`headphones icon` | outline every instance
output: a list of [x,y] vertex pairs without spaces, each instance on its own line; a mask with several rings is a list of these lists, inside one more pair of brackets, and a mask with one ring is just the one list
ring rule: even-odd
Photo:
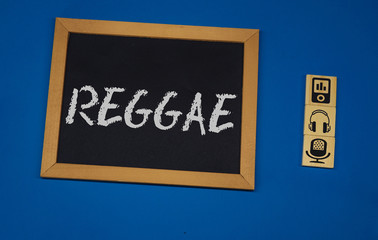
[[310,121],[309,126],[308,126],[311,131],[316,132],[316,121],[313,121],[312,119],[314,115],[318,114],[322,114],[327,117],[327,122],[323,122],[323,133],[326,133],[330,131],[331,130],[330,121],[328,114],[323,110],[319,109],[318,109],[314,111],[313,111],[310,117]]

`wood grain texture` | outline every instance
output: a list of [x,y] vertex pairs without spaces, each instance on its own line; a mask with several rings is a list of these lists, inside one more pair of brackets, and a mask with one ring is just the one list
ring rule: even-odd
[[57,18],[55,28],[53,50],[52,57],[49,89],[47,109],[46,115],[45,130],[43,152],[41,168],[41,176],[53,165],[56,163],[58,143],[61,112],[61,109],[63,90],[67,47],[69,32]]
[[[257,98],[258,64],[259,34],[258,30],[250,29],[241,29],[171,25],[138,23],[118,22],[56,18],[49,91],[41,172],[41,177],[110,181],[191,186],[254,190],[256,120]],[[64,80],[67,46],[69,33],[83,33],[122,36],[133,36],[157,38],[178,39],[229,42],[239,42],[244,43],[244,66],[242,112],[241,163],[240,174],[233,174],[201,172],[120,167],[57,163],[57,152],[59,137],[59,128]]]
[[254,177],[255,175],[255,150],[256,133],[257,101],[258,77],[259,32],[257,32],[246,41],[244,45],[244,68],[243,91],[242,114],[242,122],[241,145],[241,164],[240,173],[254,189],[255,181]]
[[136,168],[126,167],[100,166],[92,165],[70,164],[57,163],[44,173],[43,177],[73,179],[75,179],[109,181],[124,182],[145,183],[152,184],[175,185],[222,188],[237,189],[246,189],[253,190],[252,186],[239,174],[231,174],[187,171],[168,170],[156,169]]
[[245,42],[259,30],[252,29],[241,29],[229,28],[211,27],[189,26],[178,25],[160,24],[140,23],[107,21],[59,18],[58,19],[70,32],[77,33],[84,33],[108,35],[123,36],[149,37],[154,38],[186,39],[229,42]]

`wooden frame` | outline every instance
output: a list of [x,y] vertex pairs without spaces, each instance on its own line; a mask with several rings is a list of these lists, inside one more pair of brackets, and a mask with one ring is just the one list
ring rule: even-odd
[[[177,185],[254,190],[255,160],[256,113],[257,105],[258,53],[259,45],[259,30],[206,27],[137,23],[57,18],[56,22],[52,58],[44,141],[41,169],[41,177],[53,178],[79,179],[109,181],[144,183]],[[57,163],[57,154],[65,69],[68,38],[70,33],[82,33],[108,35],[179,39],[244,43],[244,61],[243,84],[242,111],[240,174],[234,174],[202,172],[121,167],[74,164]]]

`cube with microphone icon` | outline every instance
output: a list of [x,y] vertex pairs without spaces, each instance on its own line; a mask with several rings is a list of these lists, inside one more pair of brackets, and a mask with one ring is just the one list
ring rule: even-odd
[[327,137],[310,135],[304,135],[303,150],[303,157],[302,166],[318,167],[327,168],[334,168],[334,158],[335,138],[331,137]]

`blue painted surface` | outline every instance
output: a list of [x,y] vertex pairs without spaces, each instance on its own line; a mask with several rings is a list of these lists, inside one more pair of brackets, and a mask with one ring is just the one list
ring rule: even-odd
[[[0,0],[0,7],[0,87],[0,239],[237,239],[378,239],[378,107],[378,13],[378,2],[373,0],[350,1],[340,0],[283,1],[275,0],[253,1],[120,1],[111,0],[105,1],[52,1]],[[55,17],[109,20],[260,29],[260,50],[256,182],[256,190],[252,192],[213,189],[46,179],[39,178]],[[305,74],[334,75],[338,77],[338,85],[335,168],[331,170],[301,167],[305,86]]]

